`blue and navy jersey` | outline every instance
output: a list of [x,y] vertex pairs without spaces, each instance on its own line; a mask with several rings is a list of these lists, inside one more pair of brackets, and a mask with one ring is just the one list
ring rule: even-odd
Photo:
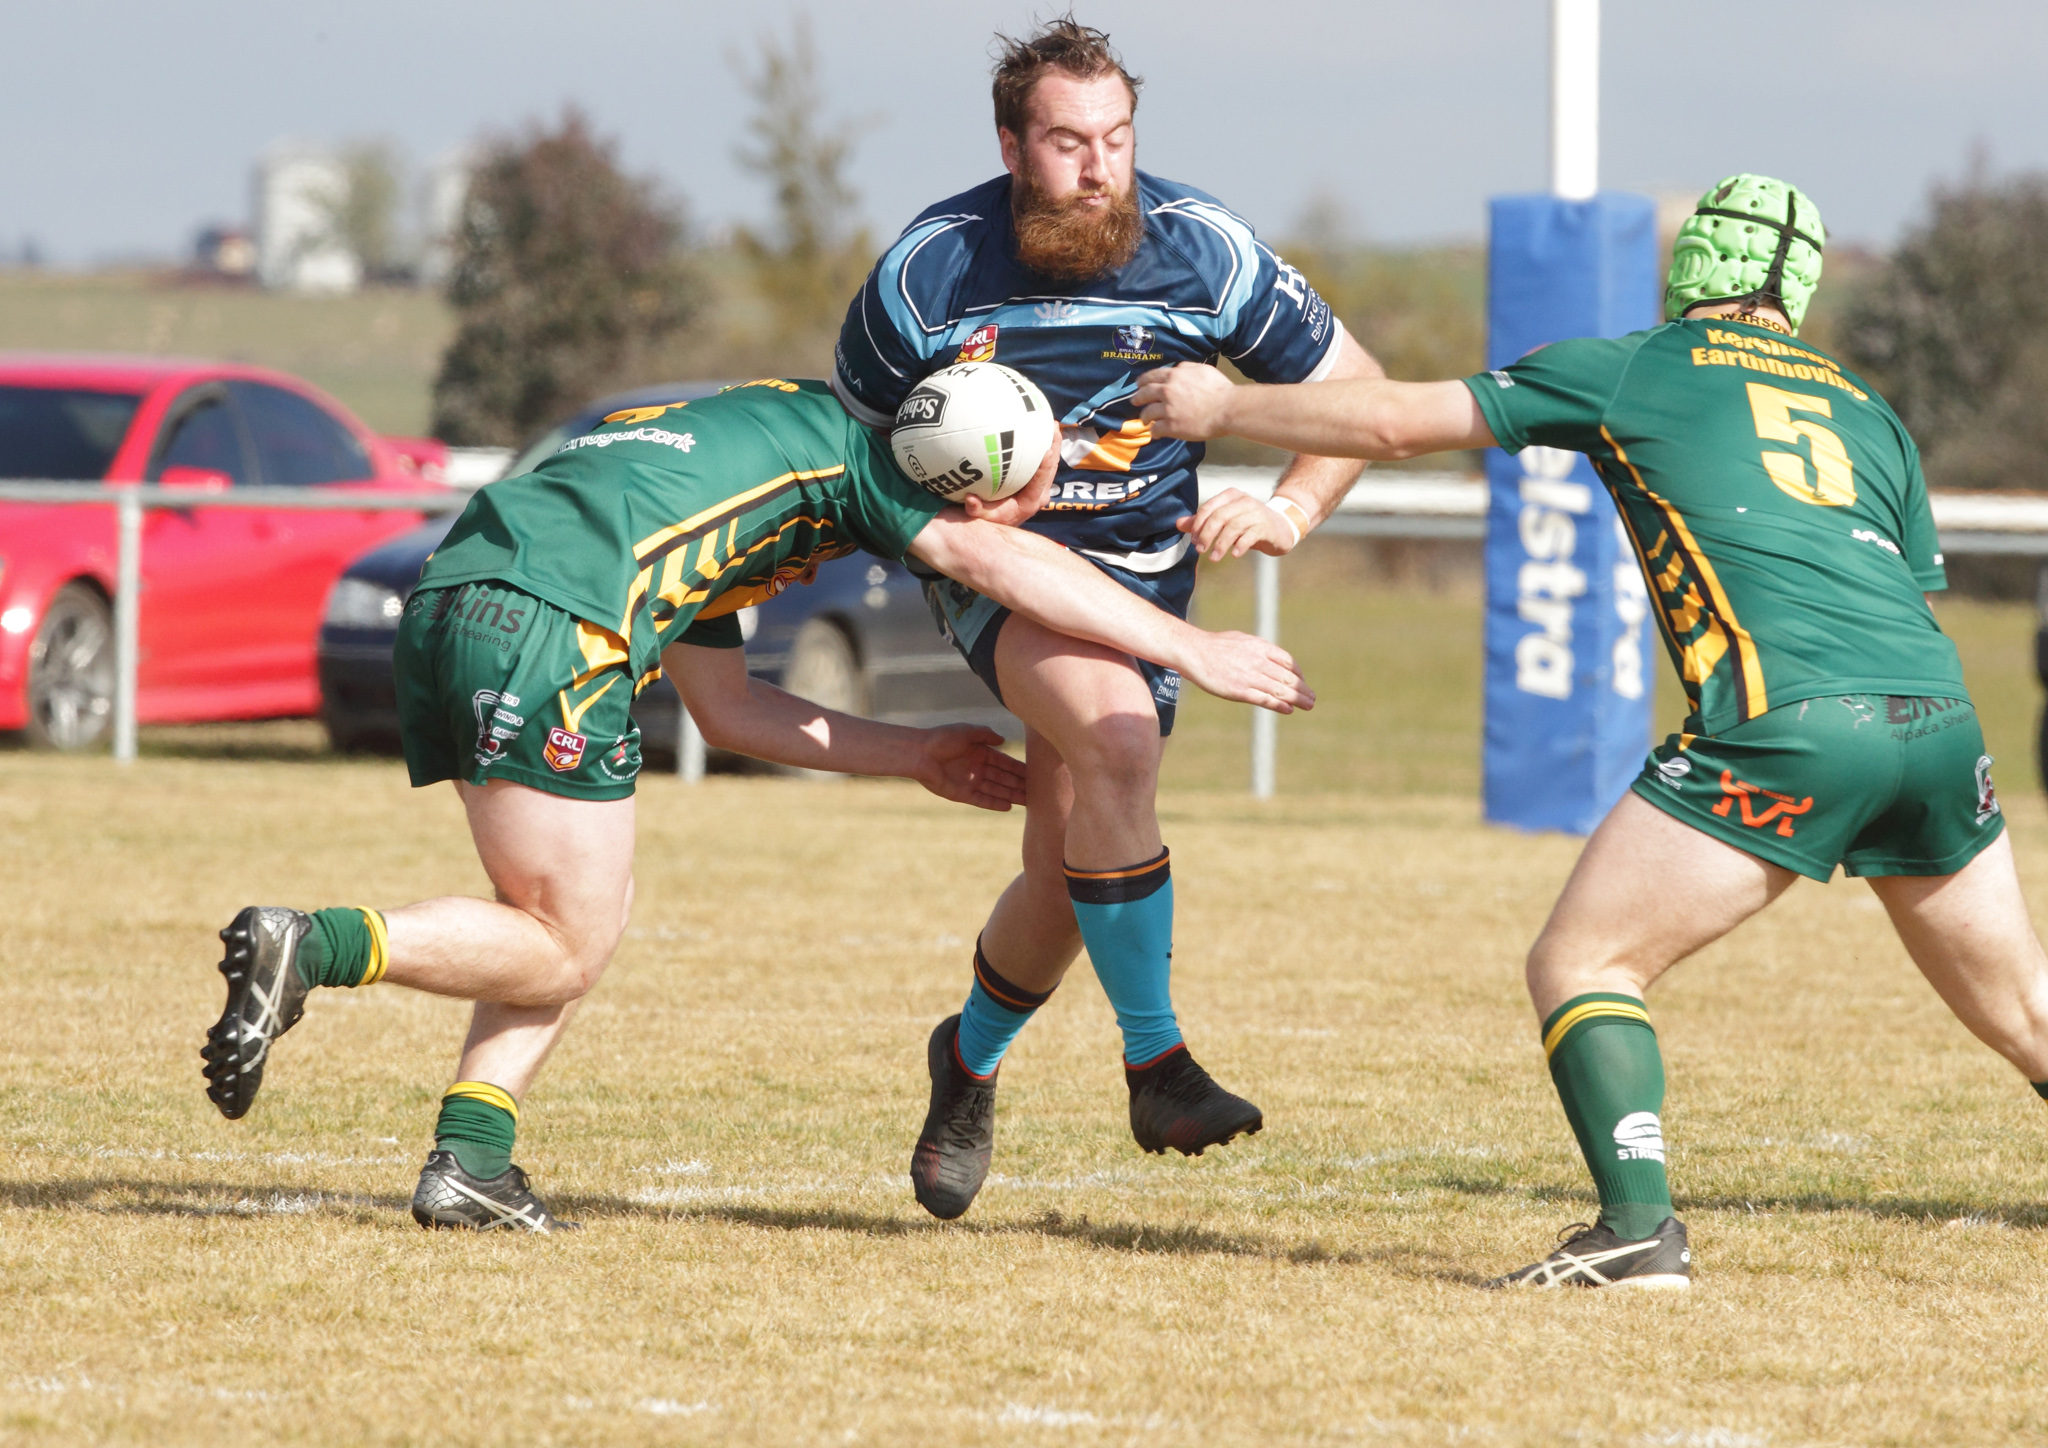
[[1148,573],[1173,564],[1185,549],[1174,522],[1196,510],[1201,444],[1154,436],[1130,403],[1140,375],[1156,367],[1228,358],[1253,380],[1286,383],[1320,379],[1335,362],[1343,328],[1302,275],[1259,241],[1248,223],[1202,192],[1139,172],[1135,180],[1146,232],[1131,262],[1111,274],[1081,282],[1053,282],[1015,262],[1008,175],[930,207],[884,252],[848,311],[837,346],[833,390],[853,415],[874,427],[888,427],[901,400],[923,376],[959,361],[998,361],[1025,373],[1045,392],[1062,424],[1062,462],[1051,498],[1029,526],[1067,545]]

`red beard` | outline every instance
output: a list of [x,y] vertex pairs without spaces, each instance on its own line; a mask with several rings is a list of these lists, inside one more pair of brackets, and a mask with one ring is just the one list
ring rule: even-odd
[[[1105,189],[1054,197],[1047,194],[1027,166],[1013,184],[1012,209],[1018,261],[1038,274],[1058,281],[1079,281],[1099,277],[1130,262],[1145,230],[1134,187],[1120,194]],[[1099,195],[1113,198],[1107,207],[1089,206],[1083,203]]]

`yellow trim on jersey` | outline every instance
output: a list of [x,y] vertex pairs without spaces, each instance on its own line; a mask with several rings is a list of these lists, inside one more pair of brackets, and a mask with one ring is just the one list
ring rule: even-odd
[[516,1124],[518,1117],[518,1107],[511,1095],[498,1086],[489,1083],[476,1081],[462,1081],[454,1084],[444,1094],[443,1101],[453,1098],[474,1100],[499,1108],[512,1116]]
[[665,543],[695,530],[730,510],[738,510],[766,495],[793,482],[808,482],[840,476],[846,471],[846,465],[841,464],[829,468],[787,472],[732,496],[682,521],[659,530],[634,546],[635,560],[642,560]]
[[358,985],[369,985],[381,980],[385,974],[389,964],[388,929],[383,916],[378,911],[364,907],[357,907],[363,915],[372,940],[371,959]]
[[1572,1028],[1591,1017],[1610,1016],[1638,1021],[1648,1027],[1652,1024],[1644,1007],[1616,1001],[1591,1001],[1572,1008],[1559,1018],[1545,1034],[1543,1045],[1547,1061]]
[[[1769,711],[1768,695],[1760,659],[1752,636],[1741,626],[1708,556],[1700,547],[1677,508],[1649,489],[1639,471],[1604,424],[1600,432],[1618,460],[1628,469],[1638,489],[1659,510],[1684,555],[1695,562],[1714,605],[1716,615],[1734,641],[1741,673],[1742,718],[1745,722]],[[1713,655],[1707,671],[1718,661],[1721,653],[1708,646]]]
[[582,718],[589,708],[619,681],[620,675],[615,674],[602,686],[578,703],[571,703],[568,690],[559,691],[558,696],[565,728],[572,733],[577,732]]

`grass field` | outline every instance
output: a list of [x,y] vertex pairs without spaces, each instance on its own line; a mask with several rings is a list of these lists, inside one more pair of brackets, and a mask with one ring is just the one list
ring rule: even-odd
[[0,349],[130,352],[244,362],[289,371],[329,391],[378,431],[421,434],[428,428],[431,383],[454,326],[453,314],[437,292],[379,287],[352,296],[318,297],[265,292],[251,287],[182,284],[152,272],[117,272],[70,275],[0,270]]
[[[138,766],[0,751],[0,959],[0,1144],[0,1441],[671,1444],[1571,1443],[1693,1445],[2037,1443],[2048,1436],[2048,1188],[2042,1103],[1949,1018],[1911,969],[1863,885],[1797,886],[1775,910],[1674,975],[1650,1000],[1670,1064],[1674,1180],[1700,1266],[1686,1298],[1482,1294],[1477,1279],[1527,1260],[1594,1205],[1542,1066],[1518,965],[1578,845],[1476,822],[1476,606],[1469,597],[1361,589],[1290,599],[1290,638],[1325,691],[1321,710],[1283,725],[1283,798],[1261,807],[1243,798],[1243,714],[1191,703],[1163,804],[1180,905],[1176,989],[1195,1051],[1267,1110],[1268,1130],[1199,1160],[1144,1158],[1126,1133],[1113,1021],[1084,967],[1024,1034],[1004,1074],[995,1178],[962,1223],[934,1224],[911,1202],[904,1170],[923,1107],[923,1037],[964,992],[968,944],[1011,861],[1020,822],[945,806],[909,786],[646,778],[635,926],[527,1105],[519,1157],[584,1233],[538,1241],[423,1234],[404,1213],[464,1008],[386,988],[324,993],[282,1045],[252,1115],[228,1124],[202,1098],[197,1047],[220,1002],[213,931],[242,903],[389,902],[484,887],[448,790],[412,794],[394,763],[319,757],[310,725],[148,732]],[[1954,604],[2037,915],[2048,918],[2048,816],[2024,762],[2037,689],[2026,679],[2026,610]],[[1226,569],[1204,587],[1216,622],[1245,600]]]

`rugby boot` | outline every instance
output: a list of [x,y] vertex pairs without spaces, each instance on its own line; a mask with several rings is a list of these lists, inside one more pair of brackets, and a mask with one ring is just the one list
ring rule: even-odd
[[1262,1112],[1254,1104],[1223,1089],[1195,1060],[1183,1044],[1142,1069],[1126,1067],[1131,1129],[1139,1145],[1148,1153],[1162,1153],[1169,1147],[1186,1155],[1202,1155],[1208,1146],[1224,1144],[1240,1134],[1255,1134],[1263,1128]]
[[516,1164],[492,1179],[479,1179],[463,1171],[452,1151],[436,1150],[430,1152],[411,1201],[411,1216],[425,1229],[511,1230],[544,1233],[579,1230],[580,1223],[555,1219],[532,1193],[525,1173]]
[[237,1119],[246,1114],[261,1084],[270,1046],[301,1018],[308,988],[295,964],[300,947],[313,925],[308,914],[282,907],[246,907],[218,934],[226,949],[218,968],[227,980],[227,1003],[219,1020],[210,1028],[202,1051],[208,1096],[226,1118]]
[[961,1017],[957,1013],[940,1022],[928,1040],[928,1069],[932,1083],[929,1110],[913,1153],[910,1173],[917,1202],[941,1220],[955,1220],[967,1211],[988,1175],[993,1147],[995,1076],[978,1080],[960,1064],[956,1045]]
[[1674,1217],[1667,1217],[1650,1238],[1634,1241],[1622,1239],[1605,1226],[1576,1224],[1560,1232],[1560,1246],[1544,1259],[1484,1284],[1491,1289],[1563,1286],[1684,1289],[1690,1287],[1690,1254],[1686,1227]]

